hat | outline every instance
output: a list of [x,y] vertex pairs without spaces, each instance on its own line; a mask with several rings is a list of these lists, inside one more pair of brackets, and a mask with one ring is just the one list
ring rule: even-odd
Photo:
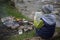
[[53,5],[46,4],[48,5],[44,5],[42,8],[42,11],[45,13],[51,13],[54,9]]

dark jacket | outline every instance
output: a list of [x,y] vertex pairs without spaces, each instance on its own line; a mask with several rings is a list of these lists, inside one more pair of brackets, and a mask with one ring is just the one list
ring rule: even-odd
[[[51,23],[50,24],[48,22],[44,21],[45,19],[42,18],[43,21],[44,21],[44,26],[42,28],[39,29],[36,29],[36,33],[38,36],[41,36],[42,38],[46,38],[47,39],[47,38],[51,38],[53,35],[55,31],[56,22],[54,22],[53,24]],[[51,25],[50,25],[51,24]]]

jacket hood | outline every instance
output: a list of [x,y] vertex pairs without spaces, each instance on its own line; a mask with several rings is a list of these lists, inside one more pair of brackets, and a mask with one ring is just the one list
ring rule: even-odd
[[53,23],[57,23],[56,22],[55,16],[50,14],[47,14],[43,16],[42,19],[47,23],[50,25],[55,24]]

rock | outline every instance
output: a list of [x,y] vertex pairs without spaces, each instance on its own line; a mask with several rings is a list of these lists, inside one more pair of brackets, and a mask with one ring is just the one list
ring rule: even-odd
[[15,21],[14,17],[11,16],[7,17],[1,18],[1,20],[5,26],[10,27],[8,28],[12,27],[10,28],[14,29],[16,28],[20,25]]
[[20,26],[19,29],[24,29],[25,27],[24,26]]
[[53,35],[52,40],[59,40],[60,36],[60,32],[55,32],[54,37]]
[[19,35],[20,35],[24,32],[21,30],[22,29],[18,30]]
[[13,7],[15,8],[15,3],[12,1],[11,0],[9,4]]
[[24,29],[24,32],[27,32],[28,30],[29,29]]
[[34,29],[32,27],[28,27],[29,31],[30,30]]
[[58,32],[55,32],[53,36],[53,38],[58,35]]

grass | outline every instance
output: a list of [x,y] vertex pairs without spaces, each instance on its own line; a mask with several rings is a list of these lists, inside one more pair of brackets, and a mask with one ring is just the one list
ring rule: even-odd
[[[9,37],[9,39],[7,40],[22,40],[26,38],[31,38],[35,36],[35,31],[31,31],[27,33],[23,33],[22,35],[18,35]],[[54,40],[60,40],[59,36],[60,38],[60,34],[53,39]],[[56,31],[59,32],[60,30],[60,28],[56,28]]]
[[17,18],[23,19],[23,18],[27,20],[29,20],[31,19],[27,17],[20,12],[19,12],[14,8],[12,8],[9,4],[7,7],[6,5],[6,9],[5,7],[7,14],[7,15],[16,17]]
[[31,31],[27,33],[23,33],[22,35],[11,36],[8,40],[22,40],[26,38],[31,38],[35,36],[35,32],[33,31]]
[[0,3],[1,4],[0,7],[0,19],[1,17],[12,16],[18,18],[23,19],[23,18],[27,20],[29,20],[31,19],[27,17],[20,12],[17,11],[16,8],[10,7],[12,6],[7,3]]

